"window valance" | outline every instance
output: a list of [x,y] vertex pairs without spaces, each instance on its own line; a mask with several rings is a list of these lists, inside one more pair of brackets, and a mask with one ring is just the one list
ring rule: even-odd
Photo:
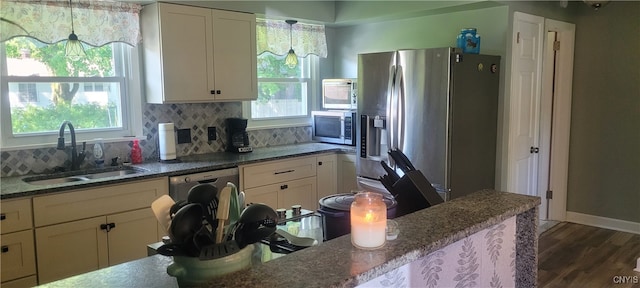
[[[42,42],[50,44],[68,39],[71,29],[71,13],[68,0],[2,0],[0,11],[0,42],[8,40],[14,37],[25,36],[34,38]],[[75,0],[70,3],[73,7],[73,18],[75,32],[80,41],[92,46],[101,46],[113,42],[123,42],[135,47],[140,41],[139,13],[142,5],[112,1],[80,0]]]
[[[270,52],[276,55],[286,55],[290,47],[290,25],[283,20],[278,20],[262,19],[258,18],[256,21],[257,53],[259,55],[265,52]],[[307,24],[298,22],[292,26],[291,36],[293,49],[298,57],[305,57],[310,54],[313,54],[325,58],[327,57],[327,48],[325,30],[324,25]]]

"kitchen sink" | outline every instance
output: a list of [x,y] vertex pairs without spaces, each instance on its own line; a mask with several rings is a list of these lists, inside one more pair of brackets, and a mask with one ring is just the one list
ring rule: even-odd
[[140,173],[146,171],[144,169],[126,166],[122,166],[120,167],[113,167],[75,171],[65,172],[50,174],[26,177],[22,179],[26,183],[34,185],[52,185],[100,179],[111,177],[116,177]]

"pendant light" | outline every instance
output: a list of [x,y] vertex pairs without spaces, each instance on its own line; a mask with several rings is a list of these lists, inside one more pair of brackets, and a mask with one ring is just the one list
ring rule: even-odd
[[68,38],[68,40],[65,46],[65,56],[69,58],[74,61],[78,60],[82,57],[86,56],[84,49],[81,42],[79,41],[77,36],[74,31],[73,17],[73,13],[71,0],[69,0],[69,4],[71,13],[71,23],[72,29],[71,33]]
[[284,21],[290,25],[290,49],[285,59],[285,63],[289,68],[293,68],[297,66],[298,62],[297,56],[296,56],[295,52],[292,47],[292,25],[297,23],[297,21],[295,20],[286,20]]

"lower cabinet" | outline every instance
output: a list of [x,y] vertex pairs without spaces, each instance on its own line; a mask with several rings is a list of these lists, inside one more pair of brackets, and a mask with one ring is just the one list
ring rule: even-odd
[[352,191],[358,190],[356,170],[356,154],[337,154],[338,169],[337,174],[337,183],[338,189],[337,193],[348,193]]
[[41,284],[121,263],[145,257],[146,253],[146,245],[157,242],[157,221],[150,208],[146,208],[133,211],[86,219],[60,224],[48,226],[36,229],[36,248],[38,252],[38,273]]
[[270,161],[240,166],[240,189],[246,193],[246,203],[263,203],[275,209],[282,208],[290,209],[291,205],[300,204],[304,209],[315,210],[319,208],[319,199],[331,195],[339,193],[347,193],[353,190],[357,189],[355,171],[355,155],[347,154],[328,153],[314,156],[306,156],[289,158],[282,160]]
[[158,223],[150,207],[151,203],[162,195],[168,194],[168,181],[165,177],[88,189],[76,190],[53,195],[33,197],[33,205],[35,229],[35,242],[37,254],[38,282],[42,284],[147,256],[147,245],[159,241]]
[[314,209],[318,209],[319,205],[318,200],[324,197],[331,195],[336,194],[338,190],[337,179],[339,175],[337,159],[338,159],[337,154],[329,154],[317,156],[317,197],[318,199],[315,204]]
[[36,264],[32,215],[32,205],[31,198],[25,198],[16,200],[5,200],[0,203],[0,249],[0,281],[1,279],[0,287],[31,287],[37,285],[36,274]]

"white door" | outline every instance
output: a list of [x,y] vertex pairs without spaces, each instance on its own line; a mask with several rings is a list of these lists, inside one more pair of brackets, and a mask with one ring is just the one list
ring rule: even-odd
[[544,18],[537,16],[516,12],[514,16],[512,55],[513,62],[511,83],[510,128],[510,141],[509,146],[510,152],[508,186],[509,191],[528,195],[537,196],[539,136],[542,58]]

